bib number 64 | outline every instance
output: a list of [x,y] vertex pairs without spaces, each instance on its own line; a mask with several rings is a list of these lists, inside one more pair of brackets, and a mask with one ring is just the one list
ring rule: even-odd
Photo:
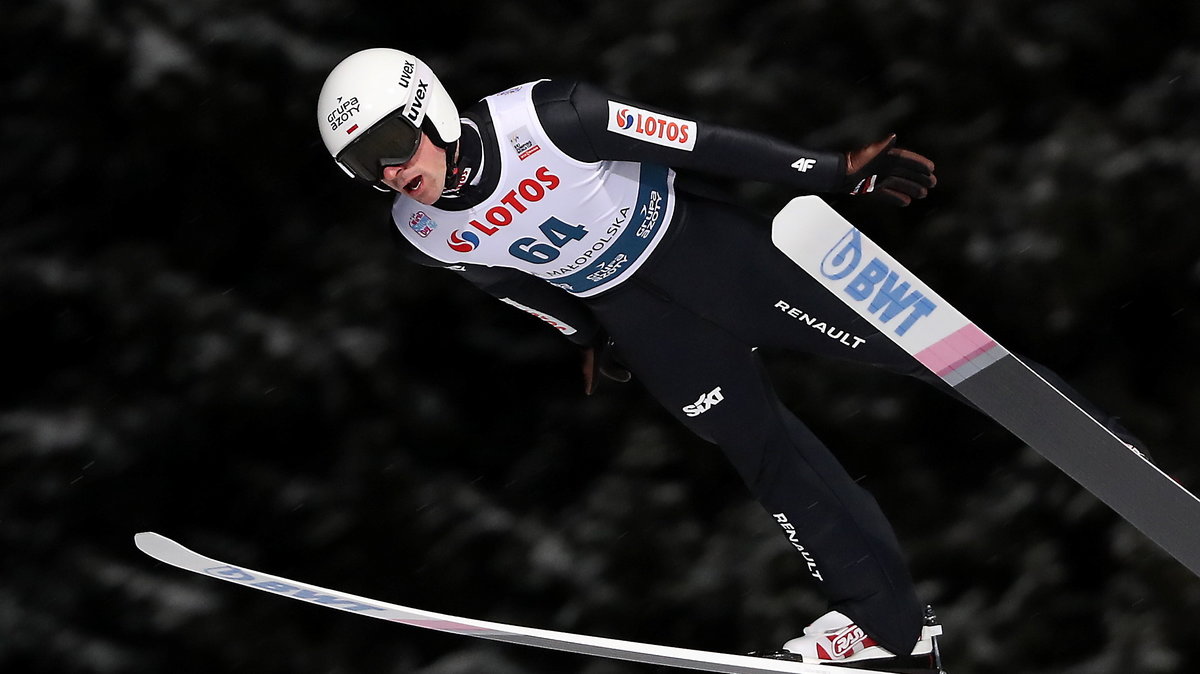
[[587,233],[587,229],[581,225],[571,225],[556,218],[551,217],[538,226],[544,236],[545,240],[540,240],[534,237],[523,237],[513,242],[509,249],[510,254],[519,259],[536,264],[544,264],[552,261],[559,257],[562,247],[571,241],[582,239]]

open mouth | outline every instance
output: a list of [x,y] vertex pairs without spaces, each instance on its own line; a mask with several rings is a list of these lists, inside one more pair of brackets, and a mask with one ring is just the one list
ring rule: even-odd
[[423,183],[423,180],[421,176],[417,176],[410,181],[404,185],[403,189],[406,193],[410,193],[414,192],[420,188]]

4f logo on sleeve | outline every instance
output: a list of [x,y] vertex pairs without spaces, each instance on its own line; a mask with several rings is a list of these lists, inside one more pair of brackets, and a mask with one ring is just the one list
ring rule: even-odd
[[812,158],[803,157],[791,164],[791,167],[803,173],[815,167],[817,160]]
[[706,412],[723,401],[724,397],[719,386],[707,393],[702,394],[694,403],[685,406],[681,409],[688,417],[696,417]]

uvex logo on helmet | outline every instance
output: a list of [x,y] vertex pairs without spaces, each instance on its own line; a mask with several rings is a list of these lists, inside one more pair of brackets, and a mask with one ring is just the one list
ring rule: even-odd
[[[408,96],[408,103],[404,113],[405,118],[419,128],[423,121],[426,110],[426,100],[429,96],[429,83],[420,77],[416,77],[416,87]],[[406,90],[413,87],[413,82],[417,69],[415,62],[411,60],[405,60],[397,85]]]
[[419,127],[423,119],[425,112],[425,100],[428,94],[428,82],[422,81],[418,81],[417,86],[410,104],[404,114],[414,125]]
[[406,89],[411,86],[412,75],[414,74],[416,65],[410,60],[405,60],[398,84],[402,87]]

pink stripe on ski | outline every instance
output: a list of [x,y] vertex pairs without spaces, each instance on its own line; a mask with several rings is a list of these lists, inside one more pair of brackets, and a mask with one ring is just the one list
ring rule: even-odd
[[991,350],[997,346],[996,342],[973,324],[969,323],[963,327],[915,355],[920,362],[940,377],[943,377]]

